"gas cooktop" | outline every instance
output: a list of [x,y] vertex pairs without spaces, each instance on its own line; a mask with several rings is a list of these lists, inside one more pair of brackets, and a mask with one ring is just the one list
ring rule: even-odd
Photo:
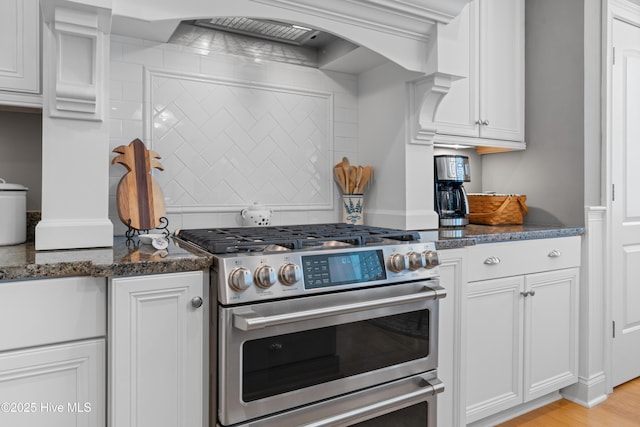
[[273,252],[285,250],[298,250],[350,246],[364,246],[376,244],[382,244],[386,241],[401,242],[409,242],[421,240],[418,232],[360,225],[354,225],[338,223],[312,224],[281,226],[224,228],[206,229],[187,229],[176,231],[176,236],[183,240],[190,242],[213,254],[252,252]]

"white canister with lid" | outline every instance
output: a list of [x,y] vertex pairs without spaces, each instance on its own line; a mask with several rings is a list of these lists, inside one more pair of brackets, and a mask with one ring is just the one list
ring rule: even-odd
[[0,245],[10,245],[24,243],[26,239],[26,193],[28,189],[22,185],[7,183],[4,179],[0,178]]

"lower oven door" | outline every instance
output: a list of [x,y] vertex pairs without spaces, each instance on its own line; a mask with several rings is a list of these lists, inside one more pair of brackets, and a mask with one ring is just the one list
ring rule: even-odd
[[220,307],[218,329],[218,404],[219,420],[222,425],[231,425],[289,410],[313,403],[435,370],[437,365],[438,299],[446,295],[435,280],[408,283],[236,307]]
[[425,374],[414,376],[346,395],[302,407],[283,413],[241,424],[236,427],[271,427],[276,426],[285,427],[290,426],[303,427],[398,427],[436,427],[437,419],[437,409],[436,394],[444,391],[444,385],[438,380],[435,370]]

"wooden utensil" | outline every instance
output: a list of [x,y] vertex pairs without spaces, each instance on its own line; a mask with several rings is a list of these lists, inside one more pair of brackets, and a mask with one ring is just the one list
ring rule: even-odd
[[340,162],[339,164],[335,165],[334,168],[334,174],[335,178],[343,193],[347,193],[344,171]]
[[342,166],[345,177],[345,194],[350,194],[349,190],[350,188],[350,165],[349,161],[347,157],[343,157],[342,162]]
[[363,169],[362,176],[359,187],[359,191],[361,194],[364,190],[365,185],[367,184],[371,177],[372,173],[372,167],[370,166],[364,166]]
[[119,146],[112,151],[121,154],[112,159],[112,164],[118,163],[123,165],[128,171],[119,182],[117,189],[117,205],[119,217],[124,224],[136,230],[149,230],[157,227],[161,222],[161,218],[165,216],[164,196],[159,185],[150,174],[151,169],[155,168],[165,170],[158,160],[160,156],[154,151],[147,149],[142,141],[136,139],[127,146]]
[[350,172],[349,179],[350,181],[349,194],[355,194],[356,183],[357,175],[357,167],[352,165],[353,166],[350,166],[349,174]]
[[363,167],[361,166],[357,166],[356,181],[355,190],[355,194],[362,194],[362,190],[360,185],[361,183],[363,171]]

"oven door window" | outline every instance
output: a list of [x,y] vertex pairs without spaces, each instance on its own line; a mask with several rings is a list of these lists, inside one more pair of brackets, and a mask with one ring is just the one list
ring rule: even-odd
[[242,350],[242,393],[243,401],[248,402],[318,384],[377,370],[390,366],[425,358],[430,354],[429,326],[430,318],[428,309],[417,311],[270,337],[262,338],[245,342]]

